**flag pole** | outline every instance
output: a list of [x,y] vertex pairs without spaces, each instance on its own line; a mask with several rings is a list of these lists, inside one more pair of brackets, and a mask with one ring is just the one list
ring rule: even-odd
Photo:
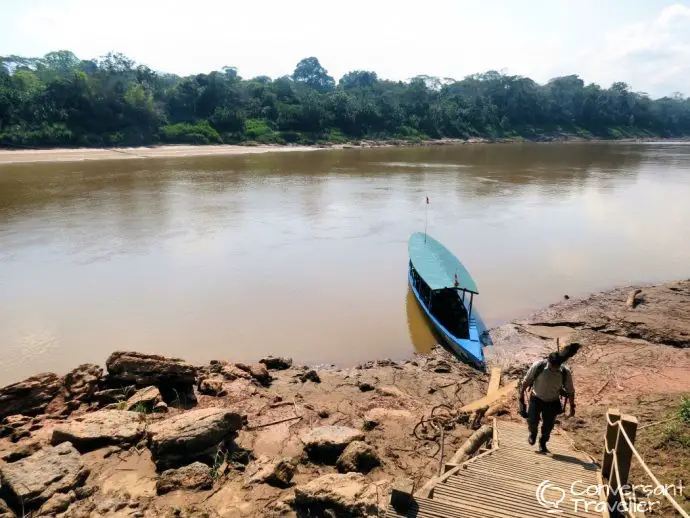
[[425,242],[426,244],[427,232],[428,214],[428,210],[429,200],[428,196],[426,196],[425,211],[425,231],[424,229]]

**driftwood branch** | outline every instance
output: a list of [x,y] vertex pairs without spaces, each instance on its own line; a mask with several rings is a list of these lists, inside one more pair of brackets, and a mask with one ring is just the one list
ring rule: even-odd
[[626,307],[630,309],[634,309],[639,302],[638,298],[637,300],[637,295],[638,295],[643,291],[640,289],[635,289],[635,290],[631,292],[627,299],[626,303]]
[[459,464],[465,460],[474,453],[487,441],[492,437],[493,431],[493,425],[483,425],[479,430],[475,431],[459,449],[454,455],[449,462],[449,464]]

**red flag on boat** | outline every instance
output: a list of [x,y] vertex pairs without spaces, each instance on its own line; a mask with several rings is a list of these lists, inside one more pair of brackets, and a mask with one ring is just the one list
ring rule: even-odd
[[429,198],[430,197],[426,196],[426,203],[428,206],[429,202]]

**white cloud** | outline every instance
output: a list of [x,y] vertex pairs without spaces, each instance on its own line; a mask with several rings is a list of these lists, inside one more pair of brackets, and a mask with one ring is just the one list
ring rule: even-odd
[[690,95],[690,7],[679,4],[675,4],[662,9],[653,20],[630,24],[607,34],[604,38],[601,48],[593,49],[581,58],[580,68],[584,77],[588,80],[600,82],[604,86],[609,86],[612,82],[623,80],[627,82],[637,91],[646,91],[653,97],[669,95],[677,90]]

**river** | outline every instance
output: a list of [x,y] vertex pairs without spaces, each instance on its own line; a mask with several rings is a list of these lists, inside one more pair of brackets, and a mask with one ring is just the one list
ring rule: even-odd
[[410,300],[406,280],[408,235],[424,229],[428,195],[428,232],[457,254],[479,285],[478,309],[489,327],[516,318],[569,295],[578,296],[619,285],[690,277],[690,144],[569,143],[565,144],[482,144],[410,148],[355,149],[225,156],[0,165],[0,386],[42,371],[64,372],[83,362],[102,363],[113,350],[135,350],[179,356],[196,363],[217,359],[252,361],[268,354],[291,356],[300,363],[349,365],[380,357],[403,358],[428,347],[431,338],[417,307]]

